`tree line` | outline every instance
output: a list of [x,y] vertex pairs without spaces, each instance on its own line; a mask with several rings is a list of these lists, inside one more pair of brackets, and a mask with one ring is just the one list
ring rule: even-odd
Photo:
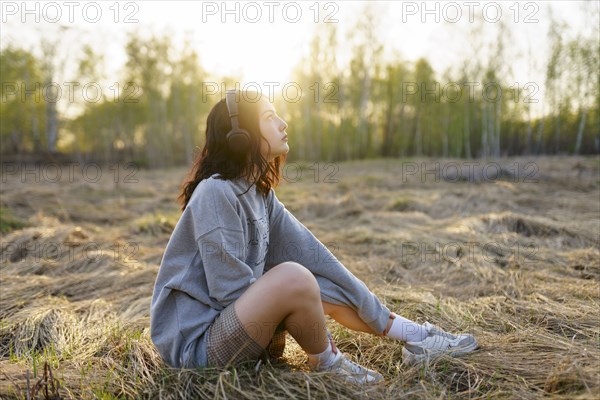
[[[592,37],[565,38],[566,26],[555,20],[546,34],[551,53],[547,60],[532,60],[543,64],[545,70],[538,82],[511,82],[511,61],[505,51],[513,39],[507,25],[499,24],[496,38],[488,44],[488,60],[470,56],[443,71],[436,71],[425,57],[412,62],[398,58],[391,62],[383,59],[383,47],[375,35],[376,15],[367,7],[364,16],[353,30],[348,42],[340,43],[336,24],[322,24],[311,39],[309,53],[293,68],[291,94],[299,86],[303,96],[275,96],[274,103],[289,124],[291,150],[287,160],[334,161],[378,157],[440,156],[465,158],[533,154],[598,154],[600,150],[600,47],[597,28]],[[42,55],[37,57],[31,51],[11,45],[1,50],[2,91],[0,135],[3,155],[64,153],[83,161],[131,161],[147,167],[161,167],[191,163],[195,149],[202,147],[207,113],[224,94],[206,82],[233,87],[240,77],[214,76],[203,68],[201,58],[188,40],[177,53],[169,36],[143,37],[136,33],[130,33],[125,46],[127,59],[121,79],[98,95],[98,87],[92,83],[101,81],[103,56],[88,45],[84,46],[78,61],[76,76],[60,85],[55,82],[65,66],[56,60],[59,41],[42,40]],[[347,65],[341,65],[335,57],[349,45],[352,55]],[[58,110],[56,98],[80,110],[73,114]],[[476,52],[481,31],[475,23],[470,34]],[[541,115],[532,115],[535,100],[542,104]],[[88,82],[86,86],[70,92],[73,82]],[[541,85],[546,89],[544,98],[538,97]]]

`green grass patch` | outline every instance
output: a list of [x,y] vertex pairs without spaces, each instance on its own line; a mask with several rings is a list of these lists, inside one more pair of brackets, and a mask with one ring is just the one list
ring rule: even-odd
[[21,229],[27,226],[25,222],[16,217],[11,211],[11,210],[5,207],[0,207],[0,232],[4,234],[12,232],[12,231]]
[[411,198],[407,197],[401,197],[393,200],[390,203],[386,208],[389,211],[395,211],[402,212],[409,211],[414,209],[414,202]]
[[148,234],[154,236],[158,236],[172,232],[180,216],[179,210],[174,212],[163,213],[159,212],[146,214],[134,221],[134,225],[139,233]]

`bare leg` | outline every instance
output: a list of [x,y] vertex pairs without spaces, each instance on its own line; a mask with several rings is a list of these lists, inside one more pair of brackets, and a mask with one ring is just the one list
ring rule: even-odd
[[331,316],[337,322],[353,330],[369,333],[376,335],[381,336],[388,332],[392,324],[392,320],[395,316],[392,312],[392,318],[389,319],[384,333],[374,331],[364,322],[352,308],[322,301],[324,314]]
[[268,345],[279,322],[284,321],[285,328],[299,344],[303,350],[310,354],[317,354],[323,352],[329,344],[325,328],[325,321],[318,283],[312,273],[302,265],[294,262],[285,262],[274,267],[265,273],[251,285],[245,291],[235,302],[235,311],[244,328],[252,338],[264,348]]

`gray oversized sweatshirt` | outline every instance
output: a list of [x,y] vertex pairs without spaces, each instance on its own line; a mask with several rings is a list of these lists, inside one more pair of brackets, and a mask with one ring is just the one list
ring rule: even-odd
[[339,305],[346,305],[355,310],[363,321],[377,332],[384,331],[391,311],[354,275],[300,222],[280,202],[272,188],[266,197],[257,192],[255,184],[246,194],[236,197],[251,185],[244,179],[223,180],[214,175],[198,184],[174,229],[165,250],[155,283],[150,310],[150,332],[152,341],[167,364],[176,368],[191,368],[207,366],[206,331],[222,310],[233,302],[267,270],[285,261],[294,261],[304,266],[313,273],[319,285],[322,300]]

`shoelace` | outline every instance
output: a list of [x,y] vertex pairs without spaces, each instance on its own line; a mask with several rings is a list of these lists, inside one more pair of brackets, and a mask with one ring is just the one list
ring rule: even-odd
[[433,334],[439,336],[452,340],[456,340],[457,336],[441,329],[434,325],[430,325],[429,335]]
[[348,359],[349,358],[344,357],[343,363],[348,366],[351,372],[355,374],[364,375],[368,375],[366,368],[362,367]]

